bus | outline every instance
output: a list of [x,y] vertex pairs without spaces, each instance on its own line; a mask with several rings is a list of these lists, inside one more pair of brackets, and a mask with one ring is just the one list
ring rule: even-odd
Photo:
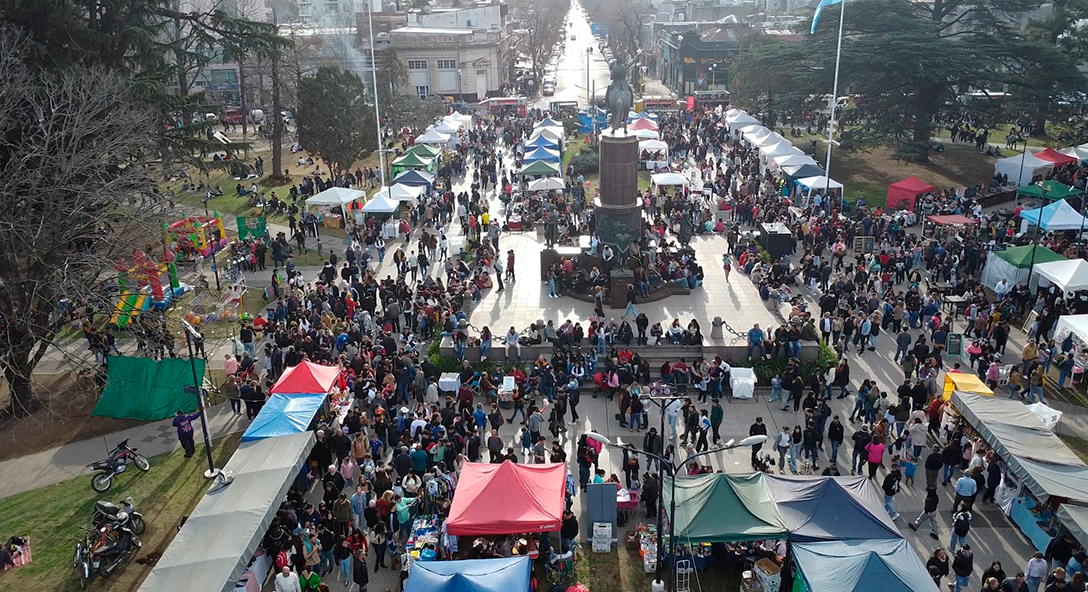
[[528,99],[522,95],[520,97],[495,97],[486,99],[480,103],[481,107],[486,108],[489,113],[498,114],[516,112],[519,117],[525,117],[527,114]]

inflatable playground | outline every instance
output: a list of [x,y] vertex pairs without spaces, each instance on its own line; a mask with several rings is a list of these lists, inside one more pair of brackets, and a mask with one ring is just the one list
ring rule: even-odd
[[177,254],[177,260],[184,261],[195,261],[197,253],[205,257],[211,256],[213,252],[220,250],[227,245],[227,241],[221,217],[205,217],[195,216],[182,219],[164,228],[164,234],[165,244],[169,246],[169,251]]
[[109,325],[124,329],[142,313],[152,310],[165,310],[173,300],[185,293],[185,288],[180,284],[174,263],[161,264],[155,262],[144,253],[138,252],[134,258],[134,264],[130,267],[121,262],[117,267],[119,299],[109,320]]

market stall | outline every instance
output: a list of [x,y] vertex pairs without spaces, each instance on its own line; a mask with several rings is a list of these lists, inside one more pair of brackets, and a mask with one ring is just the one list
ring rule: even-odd
[[1052,148],[1049,147],[1044,150],[1033,154],[1036,158],[1050,162],[1057,166],[1063,166],[1077,162],[1076,158],[1059,152]]
[[1020,187],[1030,184],[1035,176],[1043,176],[1055,167],[1053,162],[1041,159],[1029,153],[1000,159],[995,162],[995,175],[1006,175],[1010,184]]
[[340,378],[341,369],[337,366],[325,366],[306,361],[302,361],[299,365],[287,368],[281,376],[269,390],[270,393],[295,394],[327,393],[337,384]]
[[527,164],[538,161],[558,162],[562,159],[558,151],[553,150],[543,147],[537,147],[531,150],[527,150],[523,158],[523,162]]
[[402,185],[416,187],[422,187],[426,190],[432,187],[435,179],[435,175],[422,171],[413,169],[404,171],[393,178],[393,185]]
[[546,177],[531,181],[528,185],[528,191],[535,191],[562,190],[566,187],[564,182],[561,178],[555,177]]
[[377,198],[382,197],[394,202],[415,202],[423,192],[423,187],[398,184],[380,188],[371,198]]
[[448,534],[457,536],[500,535],[516,533],[535,533],[556,531],[560,528],[565,501],[566,467],[561,463],[525,465],[506,461],[500,464],[466,463],[461,472],[446,524]]
[[415,138],[414,143],[419,144],[452,145],[451,138],[451,134],[442,133],[430,128],[423,134]]
[[1036,262],[1033,274],[1039,277],[1038,284],[1045,286],[1052,283],[1064,294],[1088,289],[1088,262],[1083,259],[1061,259],[1040,264]]
[[395,176],[406,170],[415,169],[421,169],[429,172],[433,172],[434,166],[434,159],[423,157],[415,153],[407,152],[393,160],[390,165],[391,173]]
[[1082,190],[1066,185],[1054,179],[1050,179],[1037,184],[1029,185],[1019,189],[1017,195],[1028,196],[1047,199],[1051,201],[1055,201],[1072,197],[1076,199],[1085,194]]
[[[799,167],[805,165],[817,165],[816,161],[810,156],[803,154],[788,154],[784,155],[778,155],[771,159],[773,165],[784,170],[788,167]],[[821,174],[823,172],[821,168]]]
[[413,563],[404,586],[404,592],[530,592],[531,563],[528,557],[511,557],[511,558]]
[[1007,279],[1009,287],[1019,284],[1029,285],[1032,261],[1037,266],[1044,263],[1065,260],[1061,256],[1045,247],[1034,245],[1014,246],[1001,251],[991,251],[987,257],[979,281],[985,286],[993,290],[1002,279]]
[[275,393],[269,397],[242,436],[244,442],[299,433],[309,430],[319,412],[325,407],[326,393],[319,393],[290,395]]
[[1088,466],[1019,401],[954,390],[951,401],[954,411],[962,415],[968,426],[982,438],[1008,466],[995,498],[1004,511],[1039,551],[1044,551],[1056,533],[1055,510],[1064,502],[1088,503]]
[[848,592],[868,592],[878,589],[882,592],[937,592],[938,588],[919,557],[904,539],[807,542],[792,544],[793,561],[797,567],[797,578],[803,586],[799,588],[796,581],[792,589],[797,590]]
[[737,110],[734,112],[726,115],[726,121],[731,132],[743,127],[755,124],[759,124],[759,122],[756,118],[741,110]]
[[1062,504],[1058,507],[1057,514],[1058,519],[1065,528],[1082,546],[1088,544],[1088,507],[1066,504]]
[[528,152],[537,148],[545,148],[553,150],[559,150],[559,142],[556,141],[545,135],[538,135],[523,144],[527,153]]
[[1088,227],[1088,220],[1063,199],[1056,201],[1041,208],[1021,211],[1021,232],[1026,232],[1031,226],[1036,225],[1042,230],[1048,232],[1053,232],[1073,230],[1079,230]]
[[293,481],[301,469],[315,441],[313,432],[305,432],[241,443],[222,471],[233,479],[227,484],[215,481],[178,531],[139,588],[139,592],[230,592],[242,578],[260,583],[264,581],[271,566],[272,561],[254,561],[260,542]]
[[540,160],[524,165],[519,172],[520,175],[534,177],[561,176],[560,167],[560,163]]
[[990,388],[975,374],[962,372],[946,372],[945,377],[942,395],[944,400],[950,399],[954,391],[958,390],[992,397],[994,394]]
[[1075,367],[1073,373],[1073,384],[1080,382],[1088,366],[1088,313],[1079,315],[1062,315],[1058,319],[1054,333],[1055,341],[1062,344],[1067,338],[1072,341],[1075,360]]
[[639,147],[640,161],[647,170],[655,170],[668,167],[669,155],[669,150],[668,145],[665,141],[651,139],[639,141]]
[[660,187],[664,186],[689,185],[689,179],[682,174],[670,172],[664,173],[656,173],[651,176],[651,180],[654,185]]
[[[366,193],[360,190],[342,187],[332,187],[306,199],[305,203],[307,207],[319,208],[325,206],[329,207],[331,211],[326,212],[324,216],[341,216],[346,218],[346,210],[349,204],[358,199],[365,197]],[[335,210],[339,210],[339,214],[334,214]],[[340,227],[338,222],[334,227]]]
[[889,185],[886,202],[888,208],[896,210],[902,209],[910,211],[914,211],[917,198],[922,195],[935,191],[935,187],[922,181],[912,174],[911,176],[901,181]]
[[1088,145],[1083,145],[1081,146],[1076,146],[1061,150],[1059,152],[1068,156],[1071,156],[1082,162],[1088,159]]
[[884,508],[883,500],[878,491],[866,477],[860,476],[829,478],[815,477],[809,478],[766,475],[764,480],[789,533],[789,539],[796,542],[853,539],[899,539],[901,535]]

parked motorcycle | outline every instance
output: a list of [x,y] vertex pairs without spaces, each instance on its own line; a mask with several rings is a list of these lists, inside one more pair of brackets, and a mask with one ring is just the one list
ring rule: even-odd
[[122,564],[137,553],[142,544],[137,535],[128,527],[108,524],[93,531],[87,531],[88,535],[77,546],[75,565],[80,572],[81,586],[85,587],[95,576],[107,578]]
[[91,481],[92,489],[97,492],[102,493],[109,490],[112,485],[113,477],[126,471],[130,458],[136,467],[145,472],[150,469],[149,461],[143,456],[137,453],[135,448],[129,448],[127,439],[118,444],[110,453],[109,458],[91,463],[88,467],[96,471]]
[[127,497],[118,505],[105,501],[96,501],[94,507],[94,516],[92,522],[96,529],[109,524],[116,524],[127,527],[137,535],[141,535],[145,532],[146,524],[141,514],[136,511],[131,497]]

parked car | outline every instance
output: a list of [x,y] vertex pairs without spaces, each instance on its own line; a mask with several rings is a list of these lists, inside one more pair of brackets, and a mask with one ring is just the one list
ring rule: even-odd
[[241,110],[242,109],[230,108],[223,111],[220,117],[221,120],[232,125],[241,124],[245,117]]
[[542,88],[542,96],[553,96],[555,92],[555,84],[545,84]]

